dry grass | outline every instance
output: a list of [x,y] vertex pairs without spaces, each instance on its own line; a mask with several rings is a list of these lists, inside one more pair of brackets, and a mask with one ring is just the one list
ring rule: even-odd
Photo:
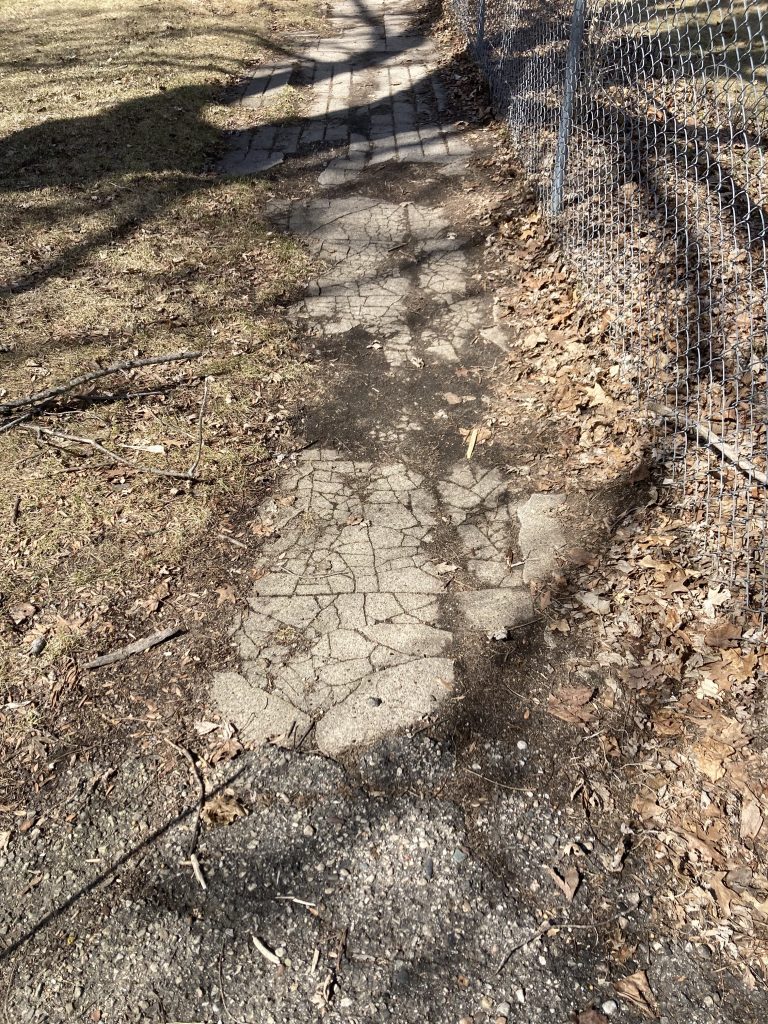
[[[138,355],[202,349],[205,360],[101,381],[97,401],[63,401],[47,411],[42,421],[60,430],[93,438],[147,465],[187,469],[195,459],[203,374],[211,374],[201,472],[209,483],[192,487],[118,468],[93,451],[57,449],[17,430],[0,434],[0,545],[3,655],[0,674],[6,699],[18,700],[41,667],[82,643],[90,623],[166,567],[175,565],[252,477],[286,425],[283,403],[300,378],[301,366],[274,305],[309,273],[304,252],[289,240],[270,236],[262,215],[269,185],[259,180],[221,181],[206,169],[231,118],[222,89],[256,63],[281,58],[280,40],[322,28],[317,0],[66,0],[32,5],[0,0],[0,59],[4,83],[0,109],[0,305],[4,325],[1,394],[12,398],[51,386],[86,370]],[[41,634],[49,640],[41,660],[31,663],[25,654],[31,637]]]

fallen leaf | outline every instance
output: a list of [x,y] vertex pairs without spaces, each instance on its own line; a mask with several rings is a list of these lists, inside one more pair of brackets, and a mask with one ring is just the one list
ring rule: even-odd
[[20,625],[34,616],[37,610],[34,604],[26,602],[13,605],[8,610],[9,616],[16,625]]
[[590,1008],[590,1009],[580,1012],[577,1017],[577,1024],[608,1024],[608,1018],[594,1008]]
[[575,599],[585,608],[592,613],[602,615],[607,615],[610,611],[610,602],[591,591],[582,591],[575,594]]
[[171,590],[170,581],[164,578],[151,593],[145,598],[137,600],[134,607],[136,609],[143,608],[147,615],[153,614],[159,610],[162,604],[170,595]]
[[715,609],[725,604],[731,599],[731,595],[730,591],[726,589],[720,590],[716,588],[710,588],[707,597],[704,601],[702,606],[705,613],[709,618],[714,619],[716,615]]
[[575,686],[564,686],[549,696],[547,710],[551,715],[571,724],[584,724],[590,721],[594,716],[594,709],[587,706],[591,701],[595,692],[595,687],[589,685]]
[[719,621],[708,630],[705,636],[706,641],[713,647],[722,648],[730,648],[736,646],[737,642],[741,637],[743,632],[742,627],[726,621]]
[[205,736],[219,729],[220,727],[220,723],[213,722],[205,720],[200,720],[202,721],[195,722],[193,726],[196,732],[200,736]]
[[564,554],[565,559],[571,564],[575,566],[579,566],[596,565],[598,561],[598,556],[583,547],[574,546],[567,549]]
[[440,575],[452,573],[456,572],[460,567],[454,564],[443,562],[435,566],[435,572]]
[[580,884],[581,878],[577,869],[573,866],[569,866],[562,877],[554,869],[548,868],[548,872],[563,893],[567,902],[571,903]]
[[762,828],[764,820],[760,805],[752,792],[745,788],[743,794],[740,818],[740,835],[742,839],[753,839],[757,837]]
[[658,1016],[655,998],[648,982],[646,971],[639,971],[618,981],[613,985],[618,996],[633,1005],[642,1013],[649,1017],[654,1018]]
[[236,595],[232,585],[223,585],[216,588],[215,592],[218,596],[216,606],[218,607],[226,603],[236,604]]
[[211,826],[221,826],[230,824],[239,818],[247,816],[248,812],[237,797],[232,789],[227,789],[205,802],[201,813],[201,817],[205,823]]
[[566,634],[570,632],[570,626],[566,619],[561,619],[550,622],[548,625],[549,630],[559,632]]
[[244,749],[242,745],[236,738],[232,737],[216,747],[210,756],[210,760],[212,764],[217,764],[226,762],[232,760],[238,756]]
[[725,762],[735,754],[735,748],[726,743],[712,739],[706,739],[694,745],[691,749],[692,754],[698,769],[714,783],[723,777],[725,773]]
[[665,817],[665,811],[654,798],[642,795],[635,797],[632,807],[644,822],[664,823]]

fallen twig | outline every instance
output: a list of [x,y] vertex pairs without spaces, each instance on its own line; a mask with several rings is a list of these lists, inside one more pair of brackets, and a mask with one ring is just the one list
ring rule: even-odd
[[189,862],[192,867],[195,877],[203,890],[207,890],[207,885],[196,854],[196,848],[201,826],[201,818],[206,796],[205,783],[189,750],[168,739],[165,741],[182,755],[188,763],[198,788],[198,799],[193,828],[189,843]]
[[282,962],[280,958],[255,935],[253,935],[252,938],[255,946],[259,953],[269,962],[277,966],[280,966]]
[[0,433],[8,431],[21,423],[31,419],[32,413],[28,412],[0,426]]
[[[693,435],[701,442],[712,447],[719,452],[724,458],[750,477],[764,486],[768,487],[768,475],[762,471],[752,462],[739,455],[736,449],[724,441],[710,429],[699,422],[686,416],[684,424],[681,429],[688,433]],[[679,422],[684,414],[664,405],[653,403],[648,408],[665,419],[671,419]]]
[[509,949],[503,958],[495,972],[496,976],[498,976],[515,953],[529,945],[541,937],[554,923],[552,919],[546,919],[536,930],[525,939]]
[[240,541],[228,536],[220,533],[215,536],[219,539],[231,544],[239,548],[247,550],[247,545]]
[[201,403],[198,421],[198,441],[196,457],[188,472],[192,478],[196,477],[197,470],[201,459],[203,446],[203,424],[208,391],[209,377],[204,377],[204,388]]
[[135,654],[144,652],[173,638],[185,631],[183,627],[176,626],[163,630],[116,650],[87,662],[84,667],[90,669],[101,667],[119,662]]
[[276,900],[288,901],[307,908],[314,908],[318,905],[316,903],[300,899],[291,895],[278,895],[273,898]]
[[71,391],[82,385],[116,373],[150,365],[174,362],[187,361],[201,357],[202,352],[181,352],[163,356],[155,356],[125,361],[100,370],[81,375],[53,388],[30,395],[25,396],[0,404],[0,415],[16,409],[38,404]]
[[119,463],[128,466],[138,472],[159,476],[185,480],[199,483],[203,482],[200,478],[189,473],[143,466],[108,449],[99,442],[90,438],[66,434],[36,425],[23,425],[18,428],[33,433],[39,437],[48,437],[80,444],[94,448]]

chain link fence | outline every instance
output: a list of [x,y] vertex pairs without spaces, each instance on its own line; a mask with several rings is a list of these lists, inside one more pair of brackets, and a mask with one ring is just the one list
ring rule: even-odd
[[496,110],[506,118],[521,162],[540,184],[542,206],[594,300],[612,314],[626,369],[662,423],[668,476],[679,483],[686,517],[712,558],[713,569],[751,609],[768,612],[768,389],[768,302],[766,134],[768,111],[768,0],[671,0],[667,3],[580,0],[451,0],[456,17],[489,81]]

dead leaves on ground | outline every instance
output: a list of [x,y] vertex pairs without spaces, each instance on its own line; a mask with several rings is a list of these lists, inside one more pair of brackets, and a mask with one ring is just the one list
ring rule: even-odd
[[232,789],[228,788],[205,801],[201,814],[201,819],[207,826],[216,827],[228,825],[242,817],[246,817],[248,812]]
[[578,870],[575,866],[571,865],[561,874],[551,868],[547,868],[547,872],[564,895],[566,902],[570,904],[573,900],[575,895],[578,890],[581,883],[581,877]]
[[[570,726],[594,731],[599,711],[602,754],[606,764],[623,765],[622,778],[634,793],[634,810],[649,837],[646,849],[671,871],[670,898],[660,903],[671,918],[717,950],[743,962],[755,959],[768,970],[768,944],[761,935],[768,925],[768,884],[763,866],[768,856],[768,757],[758,740],[759,697],[768,681],[768,646],[755,618],[734,613],[733,591],[716,580],[714,562],[702,553],[695,501],[687,509],[658,501],[659,493],[647,484],[652,424],[637,408],[633,383],[609,335],[610,317],[592,311],[581,301],[572,274],[536,214],[528,214],[519,195],[515,204],[504,197],[489,214],[499,266],[495,317],[517,336],[516,346],[497,382],[498,422],[515,423],[534,408],[544,431],[525,471],[530,489],[547,490],[569,481],[571,492],[585,496],[592,519],[604,514],[599,555],[577,545],[565,553],[560,581],[538,596],[551,634],[573,635],[584,624],[594,639],[593,667],[603,672],[593,687],[579,681],[557,688],[548,699],[546,712]],[[648,1008],[654,1006],[637,978],[634,994]],[[736,521],[726,492],[723,521]],[[602,488],[614,497],[601,508]],[[625,496],[623,504],[615,501],[618,487]]]
[[658,1010],[655,997],[649,984],[646,972],[641,970],[616,982],[614,986],[617,995],[623,1000],[629,1003],[644,1015],[650,1018],[658,1018]]
[[560,687],[556,692],[550,695],[547,704],[547,712],[552,715],[570,724],[581,725],[588,723],[595,717],[596,709],[591,705],[595,692],[595,686],[586,684]]

